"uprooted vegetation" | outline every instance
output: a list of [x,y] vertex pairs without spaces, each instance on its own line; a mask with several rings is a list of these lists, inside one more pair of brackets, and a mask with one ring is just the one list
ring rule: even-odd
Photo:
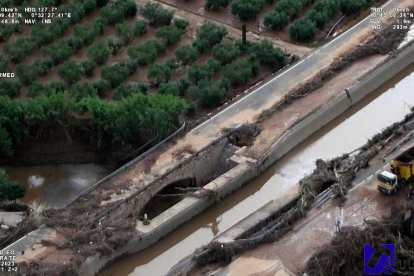
[[414,239],[405,234],[404,225],[404,219],[405,215],[404,208],[393,211],[391,215],[385,216],[381,221],[371,220],[365,221],[365,228],[351,226],[343,227],[339,233],[333,239],[330,244],[325,245],[312,256],[308,262],[305,270],[308,275],[325,275],[329,276],[338,275],[350,276],[359,275],[363,275],[364,259],[364,249],[363,244],[371,244],[374,248],[379,249],[379,244],[396,244],[396,254],[395,263],[396,275],[411,275],[412,271],[410,264],[414,262],[414,253],[412,249],[414,246]]
[[[285,234],[290,231],[297,220],[306,216],[308,212],[315,202],[317,196],[330,187],[336,196],[345,201],[347,192],[352,186],[352,180],[354,179],[356,172],[363,168],[368,167],[370,162],[388,143],[407,130],[405,125],[414,118],[414,112],[405,117],[403,121],[393,124],[367,141],[367,143],[360,148],[357,154],[353,155],[345,154],[339,157],[326,161],[320,159],[316,161],[316,167],[313,173],[302,179],[299,184],[301,189],[300,195],[293,207],[279,216],[274,220],[270,222],[260,230],[248,237],[244,237],[229,243],[223,243],[215,241],[204,247],[196,251],[190,263],[183,263],[178,265],[178,270],[186,268],[188,271],[207,264],[214,263],[228,264],[234,256],[254,248],[261,244],[274,242],[280,239]],[[312,273],[309,275],[319,275],[320,273]],[[324,275],[334,275],[336,274],[322,273]]]
[[[408,30],[394,29],[392,23],[391,25],[373,37],[365,44],[358,47],[350,53],[333,63],[328,69],[324,70],[310,80],[300,86],[287,94],[283,99],[270,109],[266,110],[260,114],[258,122],[260,122],[281,111],[298,99],[304,97],[322,87],[326,81],[330,80],[335,76],[345,69],[351,66],[355,62],[376,54],[385,55],[396,50],[405,37]],[[408,27],[409,27],[409,23],[403,23]]]

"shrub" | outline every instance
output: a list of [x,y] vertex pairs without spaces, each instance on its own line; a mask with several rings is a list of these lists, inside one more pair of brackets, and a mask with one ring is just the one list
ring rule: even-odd
[[44,56],[49,57],[51,58],[54,64],[58,64],[63,62],[70,58],[72,56],[73,52],[72,48],[67,44],[67,41],[60,41],[62,42],[57,42],[50,45],[42,48],[42,52]]
[[124,61],[110,66],[106,66],[102,67],[101,74],[102,79],[107,80],[110,84],[112,88],[114,88],[118,86],[124,81],[137,69],[137,64],[132,61]]
[[188,65],[193,63],[198,59],[199,55],[199,53],[197,49],[188,44],[186,44],[175,50],[175,55],[178,61],[182,63],[184,65]]
[[25,38],[21,37],[20,37],[15,40],[15,41],[6,43],[3,48],[4,53],[15,63],[19,63],[20,62],[25,58],[30,55],[37,46],[32,42]]
[[317,27],[315,25],[310,19],[302,18],[297,20],[292,24],[290,25],[288,29],[289,33],[291,39],[298,41],[305,42],[310,41],[314,38],[318,31]]
[[263,7],[264,5],[264,0],[234,0],[232,3],[232,11],[231,9],[232,14],[237,15],[240,20],[247,20],[256,19],[257,16]]
[[75,1],[71,2],[68,3],[70,4],[60,6],[59,11],[61,13],[69,13],[72,15],[68,18],[64,18],[68,20],[69,20],[70,24],[73,24],[77,23],[83,19],[85,15],[85,11],[83,7],[83,5],[81,5]]
[[53,82],[45,84],[36,81],[31,84],[28,91],[27,96],[27,97],[32,98],[34,98],[43,95],[50,96],[50,95],[59,93],[64,92],[67,88],[67,86],[65,82],[61,82],[61,81],[57,82]]
[[172,95],[179,96],[177,95],[183,96],[191,84],[190,80],[184,77],[177,82],[173,83],[164,83],[160,84],[159,88],[157,91],[157,93],[165,95]]
[[87,57],[95,62],[100,65],[106,62],[110,55],[110,50],[107,44],[101,41],[97,41],[99,42],[95,42],[88,47],[87,52]]
[[259,60],[261,64],[268,66],[274,70],[279,68],[282,64],[284,60],[284,55],[280,48],[276,48],[274,47],[272,42],[266,39],[265,39],[258,43],[257,43],[251,46],[248,51],[249,53],[249,57],[252,59],[257,59]]
[[185,31],[189,25],[189,21],[185,19],[179,18],[175,18],[173,22],[175,27],[177,27],[177,28],[182,30]]
[[48,68],[49,64],[47,62],[39,60],[37,60],[32,64],[24,64],[22,63],[17,65],[16,70],[16,74],[19,78],[22,83],[26,85],[29,85],[39,77],[45,73]]
[[94,87],[98,95],[101,97],[105,96],[105,94],[109,91],[111,87],[110,83],[106,80],[100,80],[93,83],[92,84]]
[[21,198],[23,198],[25,194],[25,187],[20,184],[16,182],[10,181],[7,175],[3,169],[0,169],[0,200],[15,200]]
[[193,99],[199,100],[201,105],[205,107],[213,107],[218,105],[227,95],[228,90],[230,85],[227,79],[222,79],[219,83],[215,83],[211,80],[203,79],[195,86],[190,87],[189,91]]
[[4,80],[0,82],[0,96],[7,96],[11,97],[16,96],[20,89],[22,84],[21,83],[20,81]]
[[17,25],[11,24],[0,24],[0,42],[2,42],[6,41],[12,36],[15,31],[17,27]]
[[189,79],[195,83],[196,83],[203,79],[211,79],[220,69],[221,68],[220,63],[212,59],[211,59],[206,62],[203,65],[199,66],[198,63],[194,63],[190,68],[188,73]]
[[218,10],[223,7],[225,7],[229,4],[229,0],[206,0],[205,8],[208,10],[214,10],[214,11]]
[[112,53],[112,55],[113,55],[117,54],[122,46],[124,45],[122,41],[121,40],[117,40],[115,41],[112,39],[108,39],[108,43],[107,41],[108,46]]
[[205,21],[202,26],[201,26],[197,32],[197,37],[193,42],[193,46],[201,53],[217,44],[221,42],[222,38],[226,35],[227,35],[227,31],[225,27],[223,26],[219,26],[215,24],[210,21]]
[[83,40],[81,38],[77,37],[73,37],[66,39],[61,41],[63,41],[69,46],[70,46],[73,52],[77,52],[81,49],[83,48]]
[[185,115],[191,117],[195,116],[195,115],[197,112],[197,106],[195,102],[191,100],[187,100],[185,106]]
[[0,72],[6,72],[8,63],[9,61],[8,59],[1,55],[0,56]]
[[96,67],[96,63],[93,61],[85,61],[81,63],[81,64],[84,69],[85,75],[89,77],[92,76],[93,73]]
[[165,51],[165,44],[156,40],[152,40],[154,41],[149,41],[142,43],[141,44],[137,46],[133,46],[129,47],[127,51],[128,55],[131,59],[137,60],[138,64],[141,65],[145,65],[150,64],[154,62],[158,54]]
[[75,101],[76,102],[78,102],[84,98],[89,97],[97,97],[97,92],[95,88],[91,83],[87,82],[81,84],[79,83],[77,83],[72,86],[71,91],[69,95],[69,97]]
[[141,10],[141,15],[144,17],[148,20],[150,25],[157,27],[168,25],[170,25],[171,22],[173,18],[174,13],[173,11],[162,8],[160,4],[158,3],[147,3]]
[[306,19],[308,19],[312,21],[318,29],[322,29],[324,26],[329,20],[330,19],[328,15],[325,11],[319,12],[318,12],[314,9],[306,13],[307,14],[303,17]]
[[171,46],[177,44],[180,40],[183,33],[183,30],[180,29],[174,26],[170,25],[171,26],[165,26],[160,28],[156,30],[155,36],[165,43],[167,47],[168,46]]
[[266,14],[264,20],[264,25],[268,27],[271,27],[272,30],[280,30],[282,29],[288,24],[289,20],[289,19],[285,12],[281,11],[282,12],[277,11],[273,11]]
[[135,1],[131,0],[117,0],[112,3],[108,5],[107,5],[100,9],[100,13],[101,17],[107,19],[108,23],[112,25],[114,25],[123,21],[125,17],[129,17],[135,15],[137,11],[137,7]]
[[55,38],[58,37],[62,36],[68,29],[70,24],[69,20],[66,18],[56,18],[58,19],[53,19],[51,23],[48,28],[48,30]]
[[145,33],[147,30],[147,23],[144,21],[140,19],[139,19],[134,23],[133,28],[133,33],[135,37],[138,37]]
[[57,70],[58,74],[63,80],[69,84],[71,84],[75,83],[80,80],[80,78],[84,75],[84,71],[82,67],[82,65],[78,64],[74,61],[67,61],[61,65],[59,65]]
[[139,93],[146,94],[149,89],[149,88],[148,84],[144,83],[139,83],[137,84],[122,84],[119,86],[114,90],[112,99],[116,101],[118,101],[124,98],[126,98],[132,95],[133,94]]
[[91,12],[95,10],[97,5],[96,0],[85,0],[83,3],[83,7],[85,11],[86,14],[90,14]]
[[225,65],[233,61],[239,56],[241,52],[239,48],[235,47],[233,43],[228,41],[226,42],[221,42],[221,43],[214,46],[212,51],[214,58],[215,58],[223,65]]
[[75,37],[82,39],[84,45],[88,45],[92,43],[100,33],[100,30],[91,22],[86,22],[83,24],[78,24],[74,26],[74,29]]
[[55,35],[51,32],[45,31],[45,25],[41,24],[36,24],[32,26],[30,30],[30,34],[33,39],[39,47],[44,44],[47,44],[53,41],[55,37]]
[[283,0],[279,2],[278,2],[275,8],[275,10],[279,12],[283,12],[288,16],[292,18],[294,18],[298,17],[298,16],[302,10],[302,2],[299,0]]
[[119,23],[115,25],[116,32],[118,37],[121,38],[124,43],[127,44],[133,40],[134,36],[134,31],[132,27],[127,24],[128,23],[124,21],[123,23]]
[[258,73],[260,65],[258,60],[249,60],[246,58],[231,63],[225,66],[223,70],[223,75],[230,80],[231,84],[236,87],[237,86],[245,84],[254,76]]
[[344,0],[340,1],[340,8],[343,14],[344,13],[351,14],[356,13],[363,9],[364,7],[368,5],[369,2],[365,1],[367,0],[359,0],[361,1],[353,0]]
[[171,78],[175,70],[174,66],[172,66],[167,62],[163,64],[157,63],[150,66],[148,71],[148,75],[147,77],[151,84],[158,86],[162,83],[168,83]]

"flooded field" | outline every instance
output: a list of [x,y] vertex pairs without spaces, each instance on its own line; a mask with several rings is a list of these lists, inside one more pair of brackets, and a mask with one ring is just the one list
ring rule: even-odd
[[46,204],[52,207],[60,207],[65,205],[78,195],[81,192],[94,183],[110,173],[107,169],[95,164],[80,164],[72,165],[69,164],[65,165],[48,165],[24,167],[3,167],[12,181],[17,181],[26,187],[26,195],[21,201],[27,204],[31,204],[36,201],[39,204]]
[[176,230],[160,241],[146,250],[137,253],[116,263],[105,270],[100,274],[105,276],[114,275],[152,276],[163,275],[176,263],[199,247],[209,242],[215,237],[274,198],[276,194],[293,186],[305,175],[313,170],[316,158],[331,158],[353,150],[363,144],[369,138],[387,126],[403,118],[414,104],[414,95],[411,90],[414,85],[414,63],[390,81],[380,89],[312,136],[270,168],[266,172],[243,188],[225,199],[223,203],[211,208],[202,214]]

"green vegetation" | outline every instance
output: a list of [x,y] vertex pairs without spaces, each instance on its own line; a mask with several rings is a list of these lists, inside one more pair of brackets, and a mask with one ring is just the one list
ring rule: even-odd
[[112,55],[116,55],[119,51],[120,49],[124,44],[122,40],[118,40],[108,39],[108,43],[107,41],[108,46],[111,51]]
[[171,26],[167,26],[161,27],[156,31],[155,36],[166,44],[166,46],[171,46],[176,44],[180,41],[181,37],[181,36],[184,32],[185,31],[179,28],[178,28],[174,25],[169,25]]
[[219,62],[213,59],[211,59],[206,62],[200,66],[199,65],[198,63],[194,63],[190,68],[188,72],[189,79],[194,83],[198,83],[201,80],[206,79],[210,80],[214,75],[216,73],[221,69],[221,66]]
[[43,47],[42,50],[43,55],[52,59],[53,63],[56,65],[61,63],[65,61],[71,57],[73,53],[72,47],[68,45],[67,41],[61,41],[52,44],[48,46]]
[[101,97],[105,96],[107,92],[111,89],[111,87],[110,83],[106,80],[102,80],[104,79],[97,81],[91,84],[94,86],[94,87],[98,95]]
[[133,73],[137,70],[138,66],[136,62],[130,60],[126,61],[120,62],[110,66],[106,66],[102,67],[101,74],[102,79],[108,81],[112,88],[114,88],[118,86],[124,81]]
[[256,19],[257,16],[262,9],[264,5],[265,1],[263,0],[234,0],[232,3],[232,11],[231,9],[232,14],[237,15],[240,20],[247,20]]
[[15,63],[18,63],[31,54],[37,47],[37,45],[29,40],[29,39],[21,37],[20,37],[15,40],[15,41],[6,43],[3,48],[4,53]]
[[248,82],[250,78],[254,77],[258,74],[260,66],[260,62],[256,59],[251,60],[251,59],[244,58],[237,61],[231,63],[225,66],[223,70],[223,75],[230,80],[231,83],[234,87],[242,85]]
[[155,27],[159,27],[163,26],[170,25],[171,22],[173,18],[174,13],[173,11],[162,8],[160,4],[158,3],[147,3],[141,10],[140,12],[142,16],[148,20],[150,25]]
[[108,44],[101,41],[97,41],[90,45],[87,50],[87,57],[95,62],[100,65],[106,62],[109,57],[111,53],[110,48],[109,50]]
[[206,0],[205,8],[209,10],[218,10],[223,7],[225,7],[229,4],[229,0]]
[[101,32],[100,28],[96,26],[93,22],[86,22],[83,24],[78,24],[74,26],[74,29],[75,37],[81,39],[84,45],[90,45],[96,38]]
[[297,20],[292,24],[288,27],[290,37],[294,40],[300,41],[303,42],[311,41],[315,36],[317,34],[318,30],[315,24],[312,20],[304,18],[301,18]]
[[58,74],[64,81],[70,85],[71,84],[75,83],[80,80],[80,79],[84,74],[85,73],[83,68],[81,64],[78,64],[74,61],[68,61],[57,67]]
[[16,74],[20,80],[23,84],[28,85],[30,84],[37,79],[37,78],[46,73],[47,70],[53,66],[53,62],[50,58],[45,60],[37,60],[32,64],[25,64],[21,63],[17,65],[16,70]]
[[175,50],[175,55],[177,59],[181,64],[185,65],[189,65],[193,63],[198,59],[199,55],[199,53],[197,49],[188,44],[186,44]]
[[222,66],[232,62],[233,61],[239,56],[241,52],[239,48],[235,46],[232,42],[227,41],[225,42],[221,42],[221,43],[214,46],[212,51],[214,58],[221,62]]
[[[25,189],[22,185],[15,182],[9,180],[7,175],[3,169],[0,169],[0,200],[15,200],[24,197],[25,193]],[[0,138],[2,133],[0,127]],[[1,142],[1,137],[0,139],[0,144]]]
[[273,11],[266,14],[264,20],[264,25],[271,28],[273,30],[281,30],[286,26],[288,25],[289,19],[285,12],[281,11],[282,12],[277,11]]
[[215,45],[221,42],[223,37],[228,34],[227,33],[227,29],[223,26],[219,26],[215,24],[210,21],[205,21],[202,25],[197,31],[197,36],[195,40],[193,42],[193,46],[201,53],[203,53],[206,49],[211,48]]
[[175,71],[178,67],[178,65],[175,59],[168,59],[164,64],[158,63],[151,65],[148,70],[148,75],[147,77],[149,81],[152,85],[159,86],[160,84],[169,82]]
[[61,81],[48,83],[42,83],[35,81],[29,87],[28,94],[27,92],[27,97],[32,98],[39,97],[37,96],[44,95],[48,95],[46,96],[63,92],[67,89],[67,87],[66,83]]
[[20,81],[4,80],[0,82],[0,96],[7,96],[11,97],[16,96],[20,89],[22,84]]
[[137,61],[139,65],[146,65],[150,64],[154,62],[159,53],[163,53],[166,49],[166,45],[162,42],[158,40],[151,40],[153,41],[149,41],[139,44],[141,45],[136,46],[132,46],[128,48],[127,52],[129,57]]
[[116,101],[123,100],[121,99],[126,98],[134,94],[139,93],[146,94],[149,89],[149,88],[148,84],[144,83],[141,83],[137,84],[122,84],[119,86],[114,90],[112,99]]
[[84,70],[86,76],[92,76],[94,71],[96,67],[96,63],[93,61],[85,61],[81,63],[82,66]]
[[118,37],[122,39],[122,41],[126,44],[130,43],[135,37],[138,37],[142,35],[147,29],[147,24],[145,21],[141,20],[137,20],[133,25],[130,25],[125,22],[116,24],[115,27],[117,34]]
[[131,0],[117,0],[113,2],[112,3],[105,6],[100,9],[100,13],[101,17],[106,19],[107,20],[109,24],[114,25],[118,23],[120,23],[124,21],[125,17],[129,17],[134,16],[137,12],[137,7],[135,1]]
[[97,93],[95,88],[91,83],[87,82],[81,84],[79,83],[74,84],[72,87],[69,95],[71,99],[72,99],[76,102],[78,102],[83,99],[89,97],[94,98],[92,97],[97,97]]
[[[197,85],[189,88],[189,92],[193,99],[198,100],[202,106],[207,107],[213,107],[218,105],[227,95],[228,90],[230,86],[230,82],[224,78],[220,82],[216,83],[210,80],[206,79],[201,80]],[[189,106],[193,109],[194,107]]]
[[264,38],[260,43],[253,44],[248,50],[249,56],[251,60],[259,60],[261,65],[267,66],[273,69],[274,71],[282,67],[284,59],[284,55],[280,48],[275,48],[272,42]]

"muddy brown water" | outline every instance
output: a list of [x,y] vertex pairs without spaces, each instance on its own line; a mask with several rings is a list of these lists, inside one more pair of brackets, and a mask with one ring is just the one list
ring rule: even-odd
[[414,106],[414,95],[412,88],[414,84],[414,63],[369,96],[306,140],[266,171],[259,177],[224,200],[222,204],[214,206],[171,233],[157,243],[146,249],[117,262],[100,273],[101,276],[127,276],[152,276],[165,275],[171,267],[198,248],[208,243],[215,237],[271,200],[276,193],[286,190],[293,186],[305,175],[311,172],[314,168],[314,161],[318,158],[331,158],[353,150],[363,144],[369,138],[387,126],[403,118],[409,111],[409,106]]
[[26,196],[20,200],[27,204],[44,204],[53,207],[63,207],[84,190],[91,185],[111,172],[105,168],[96,164],[68,164],[66,165],[50,165],[19,167],[13,167],[9,166],[3,167],[11,180],[16,181],[24,185],[26,189]]

